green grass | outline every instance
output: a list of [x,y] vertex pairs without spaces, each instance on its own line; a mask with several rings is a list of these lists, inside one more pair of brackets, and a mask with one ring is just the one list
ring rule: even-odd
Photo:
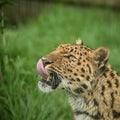
[[36,64],[39,58],[43,56],[56,48],[59,44],[68,43],[75,43],[76,39],[79,38],[83,39],[85,45],[95,49],[100,46],[106,46],[110,48],[111,52],[109,63],[120,73],[119,65],[120,57],[120,23],[120,13],[116,11],[116,12],[108,8],[104,9],[94,7],[90,8],[73,7],[60,5],[52,5],[48,12],[46,11],[40,15],[39,19],[33,21],[28,23],[28,24],[19,26],[17,29],[6,29],[7,48],[9,59],[9,65],[4,77],[5,77],[5,81],[0,81],[0,120],[73,120],[73,114],[70,106],[69,106],[65,92],[61,91],[56,91],[49,94],[45,94],[40,91],[37,86],[37,83],[40,77],[36,71]]

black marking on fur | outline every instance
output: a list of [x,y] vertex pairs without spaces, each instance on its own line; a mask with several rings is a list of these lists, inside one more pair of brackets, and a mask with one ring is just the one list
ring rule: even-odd
[[75,92],[80,94],[84,92],[82,88],[78,88],[74,90]]
[[101,95],[104,96],[105,86],[102,85],[102,90]]
[[94,97],[93,101],[95,106],[98,106],[99,105],[96,99]]
[[115,75],[112,71],[110,74],[111,77],[114,77]]
[[97,120],[101,118],[101,115],[99,111],[98,111],[96,115],[93,116],[93,118]]
[[104,100],[103,101],[106,106],[108,106],[107,102]]
[[90,76],[87,76],[86,79],[88,82],[90,80]]
[[115,84],[117,89],[119,87],[119,83],[118,79],[115,79]]
[[68,76],[65,76],[65,78],[68,78]]
[[86,51],[84,54],[87,55]]
[[114,102],[114,95],[112,91],[111,96],[111,108],[113,108]]
[[81,77],[85,77],[82,73]]
[[85,72],[84,68],[81,68],[81,71],[85,73]]
[[72,82],[67,83],[70,84],[72,84]]
[[90,64],[87,64],[88,70],[89,68],[89,73],[91,73],[91,69],[89,65]]
[[79,83],[80,79],[80,78],[76,78],[76,79]]
[[81,65],[82,64],[78,61],[77,65]]
[[83,62],[86,62],[84,59]]
[[118,112],[115,110],[112,111],[113,115],[113,118],[119,118],[120,116],[120,112]]
[[72,72],[72,70],[70,69],[67,70],[70,72]]
[[118,93],[115,89],[115,94],[119,94]]
[[75,76],[77,76],[77,73],[74,73]]
[[73,52],[74,49],[72,47],[71,50],[68,52]]
[[82,84],[82,86],[85,90],[86,89],[89,87],[85,84]]
[[96,115],[91,115],[90,113],[86,112],[76,111],[75,114],[78,115],[83,115],[84,114],[96,120],[101,119],[101,116],[99,110]]
[[80,53],[80,56],[82,56],[82,53]]
[[104,72],[103,74],[105,78],[107,77],[106,73]]
[[74,81],[76,80],[72,78],[69,80]]
[[110,81],[108,80],[107,79],[108,87],[111,88],[112,86],[112,85]]

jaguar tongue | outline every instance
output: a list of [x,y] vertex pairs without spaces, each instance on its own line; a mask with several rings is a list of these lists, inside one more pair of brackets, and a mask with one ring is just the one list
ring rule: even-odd
[[37,70],[41,75],[43,79],[46,79],[47,77],[47,73],[43,64],[43,63],[42,59],[40,59],[37,64]]

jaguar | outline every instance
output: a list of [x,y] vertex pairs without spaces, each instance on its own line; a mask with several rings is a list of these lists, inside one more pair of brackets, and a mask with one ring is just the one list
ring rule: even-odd
[[39,59],[38,63],[37,64],[37,70],[41,76],[41,80],[38,83],[39,89],[44,92],[50,92],[56,90],[61,89],[65,90],[68,97],[69,102],[73,110],[74,114],[74,120],[120,120],[120,78],[118,74],[111,66],[108,62],[108,61],[110,54],[110,49],[106,47],[100,47],[96,49],[93,49],[83,45],[83,41],[82,40],[78,40],[75,44],[64,44],[59,46],[53,51]]

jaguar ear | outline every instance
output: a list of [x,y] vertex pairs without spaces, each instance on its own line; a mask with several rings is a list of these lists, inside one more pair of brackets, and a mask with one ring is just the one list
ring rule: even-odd
[[100,68],[104,66],[107,62],[109,58],[110,52],[109,48],[103,47],[101,47],[97,49],[94,51],[93,60],[95,61],[95,65],[96,63],[99,68]]
[[83,41],[81,39],[77,39],[79,40],[76,40],[76,44],[81,45],[83,45]]

